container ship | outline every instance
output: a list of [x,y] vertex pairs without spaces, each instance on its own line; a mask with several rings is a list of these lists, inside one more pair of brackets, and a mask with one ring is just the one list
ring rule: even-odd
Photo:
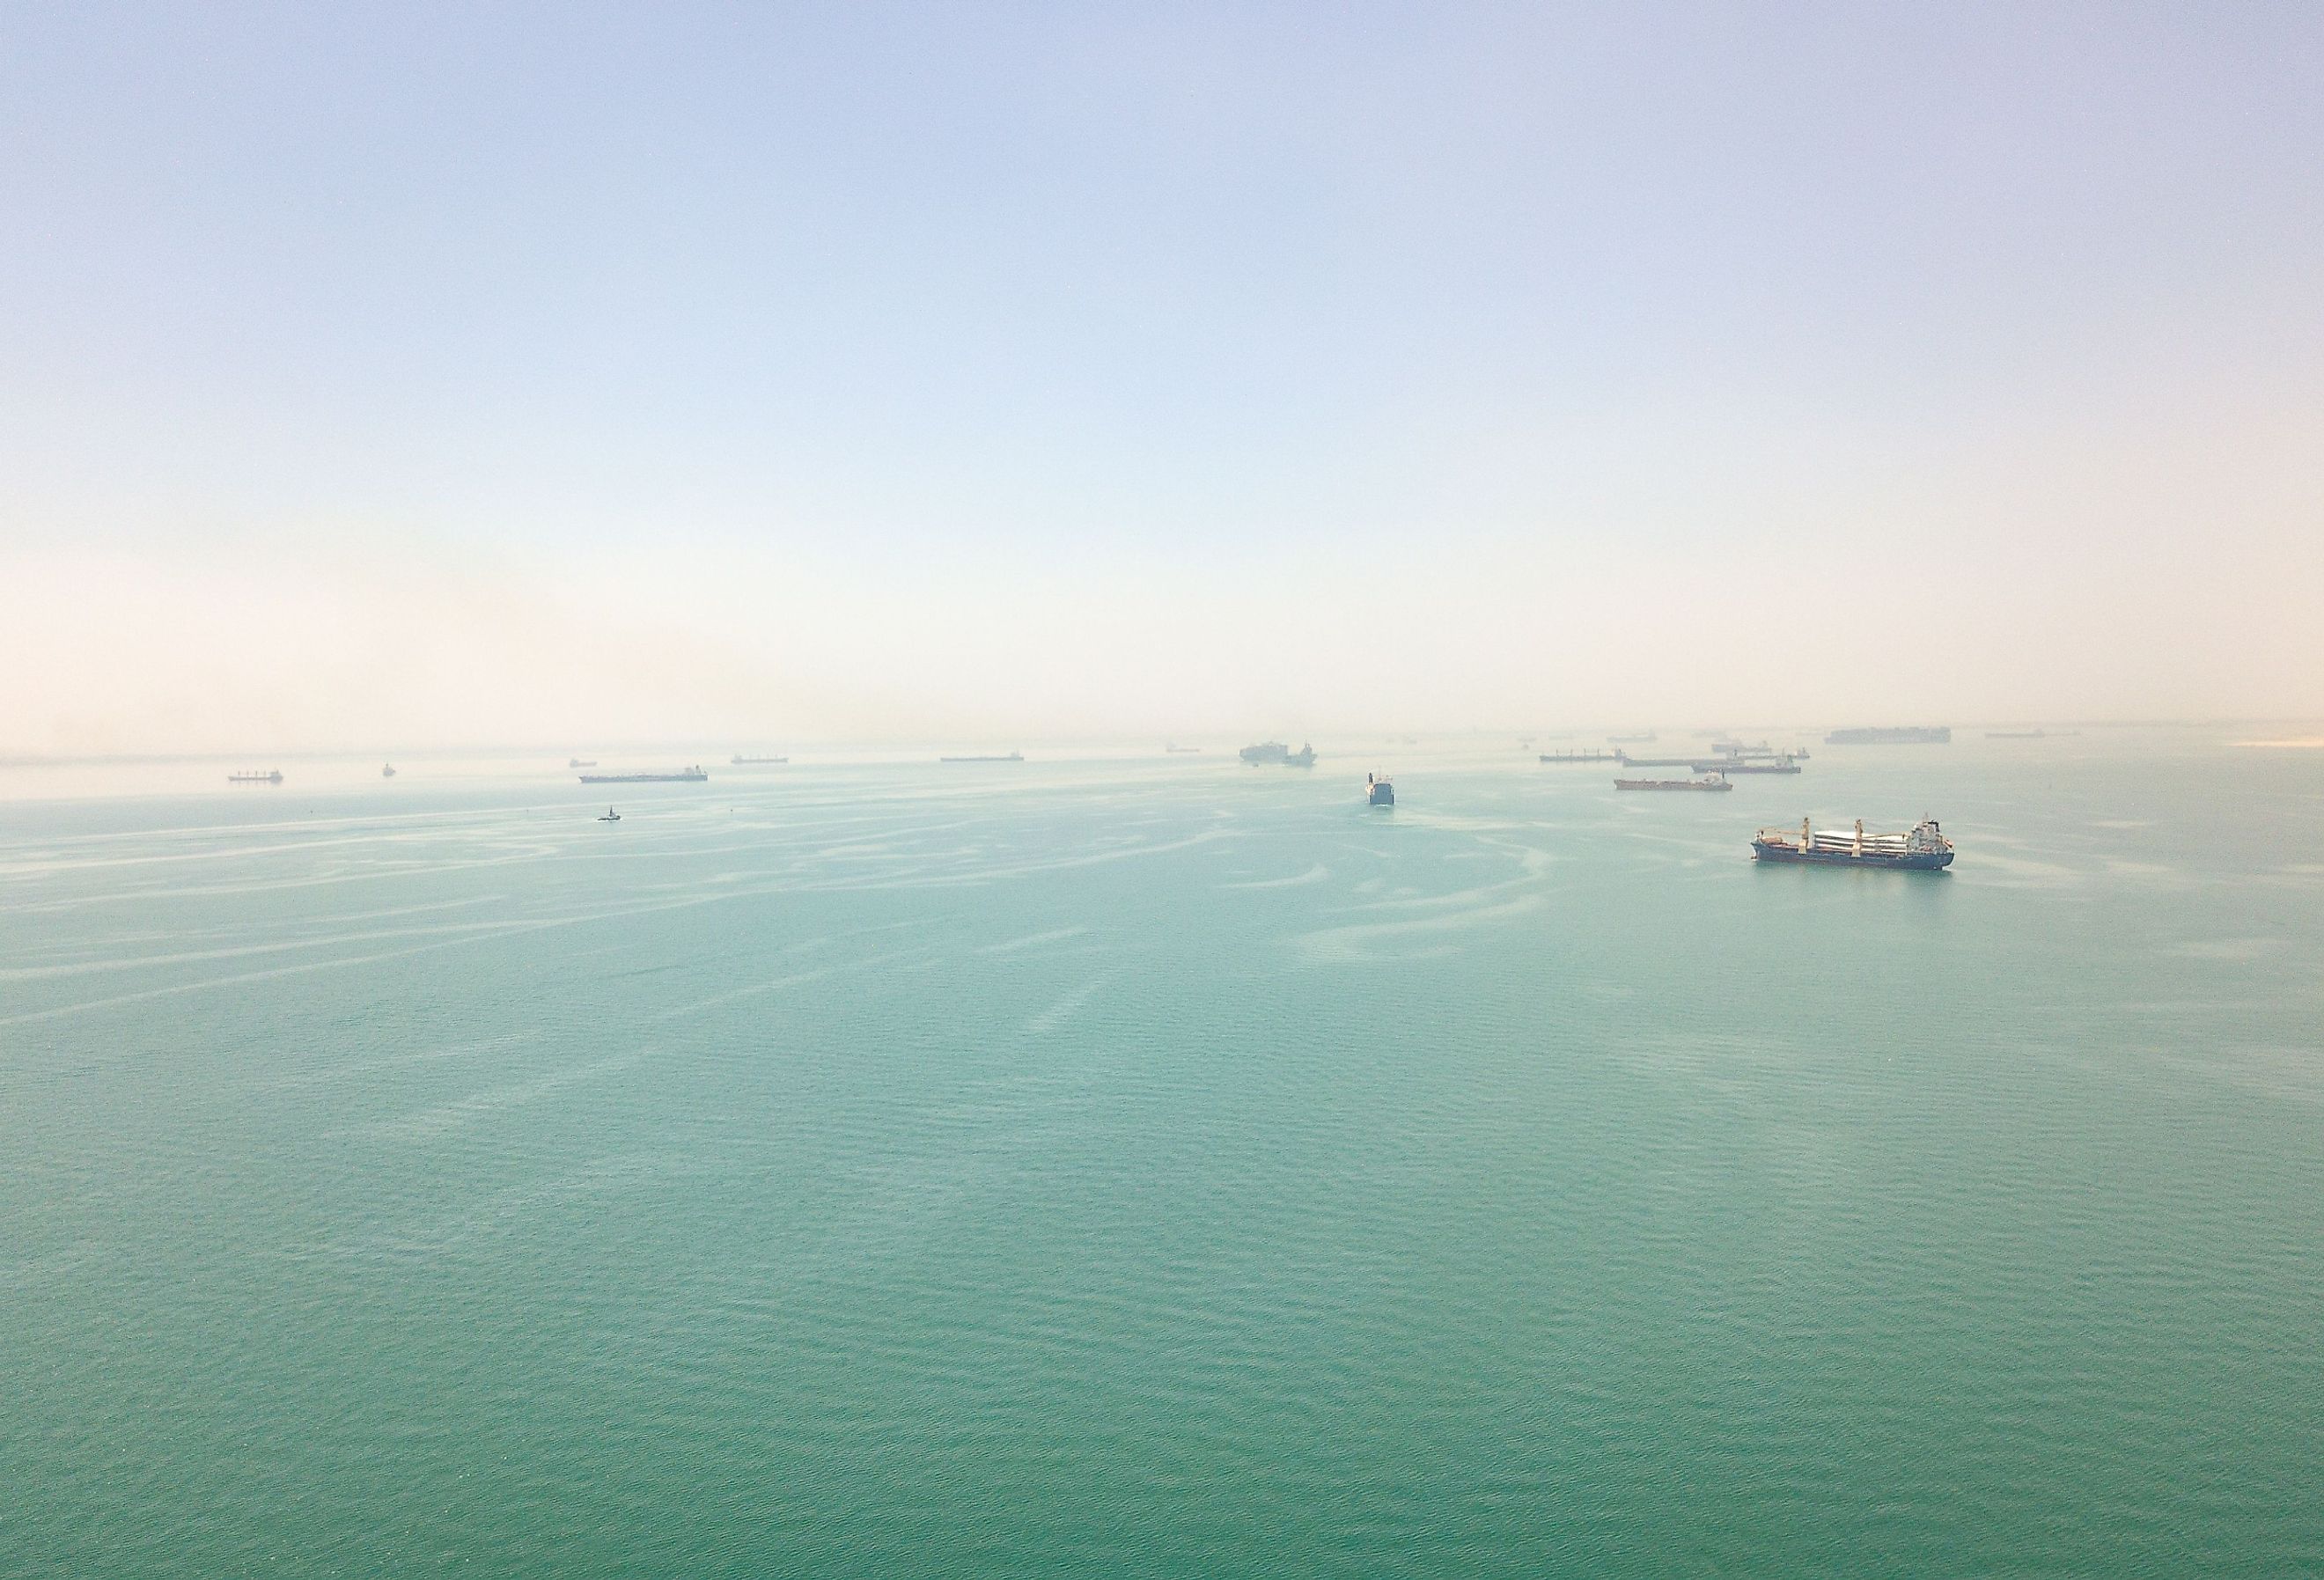
[[1951,736],[1950,726],[1885,726],[1848,728],[1833,731],[1825,737],[1828,744],[1950,744]]
[[1311,744],[1304,743],[1300,753],[1291,753],[1286,744],[1279,742],[1267,742],[1243,747],[1239,753],[1242,761],[1252,765],[1274,764],[1294,767],[1312,767],[1317,759]]
[[1701,779],[1676,780],[1616,779],[1613,782],[1618,790],[1705,791],[1710,792],[1729,791],[1735,787],[1724,777],[1713,776]]
[[1852,832],[1816,831],[1804,818],[1795,836],[1786,829],[1761,829],[1752,841],[1755,860],[1840,864],[1912,870],[1937,870],[1948,866],[1954,858],[1954,847],[1934,818],[1923,818],[1910,833],[1867,834],[1862,819],[1857,819]]
[[580,782],[596,784],[613,784],[706,781],[708,775],[700,766],[695,765],[674,772],[615,774],[580,774]]
[[1393,807],[1396,803],[1394,787],[1389,780],[1368,774],[1366,797],[1368,805],[1373,807]]

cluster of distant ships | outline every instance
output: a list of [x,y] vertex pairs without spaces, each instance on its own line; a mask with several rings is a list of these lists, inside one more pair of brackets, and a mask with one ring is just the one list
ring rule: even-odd
[[[1733,790],[1736,775],[1797,775],[1812,755],[1804,746],[1780,747],[1731,738],[1712,740],[1702,751],[1665,757],[1632,756],[1626,747],[1653,744],[1655,735],[1607,735],[1605,747],[1538,753],[1542,764],[1616,763],[1625,770],[1686,769],[1689,778],[1616,777],[1612,783],[1618,791],[1720,793]],[[1805,818],[1797,827],[1762,827],[1750,841],[1755,859],[1764,862],[1849,865],[1911,870],[1940,870],[1953,863],[1955,848],[1934,818],[1925,818],[1906,832],[1868,832],[1861,818],[1846,829],[1820,829]],[[1950,727],[1891,725],[1837,729],[1824,736],[1824,744],[1840,746],[1946,744],[1952,739]],[[597,762],[573,756],[567,764],[585,785],[706,783],[710,774],[699,763],[667,772],[596,772]],[[1311,743],[1295,751],[1284,741],[1268,740],[1240,748],[1240,760],[1251,767],[1313,768],[1319,759]],[[1366,775],[1362,799],[1372,808],[1393,808],[1397,800],[1394,784],[1375,772]],[[943,763],[1020,763],[1022,752],[943,755]],[[231,772],[229,783],[281,785],[284,775],[277,770]],[[2036,729],[1987,731],[1993,739],[2037,739],[2079,732]],[[788,764],[788,756],[737,754],[729,760],[735,768]],[[1167,744],[1168,754],[1197,754],[1202,748]],[[382,777],[392,778],[398,772],[392,763],[381,766]],[[600,821],[616,822],[621,815],[610,807]]]
[[[1608,738],[1610,750],[1571,750],[1538,753],[1542,763],[1617,762],[1626,768],[1686,768],[1689,778],[1617,777],[1612,783],[1618,791],[1720,793],[1732,791],[1734,775],[1796,775],[1811,754],[1803,745],[1783,749],[1731,739],[1713,741],[1705,752],[1674,757],[1632,757],[1622,747],[1655,740],[1651,734]],[[1936,819],[1924,817],[1913,829],[1901,833],[1868,833],[1862,819],[1856,819],[1852,830],[1818,830],[1804,818],[1795,834],[1787,828],[1761,828],[1750,841],[1755,859],[1765,862],[1838,864],[1914,870],[1940,870],[1951,864],[1956,851]],[[1825,744],[1840,746],[1943,744],[1951,742],[1950,727],[1892,725],[1843,728],[1826,735]],[[1997,738],[2040,738],[2045,732],[1990,732]]]

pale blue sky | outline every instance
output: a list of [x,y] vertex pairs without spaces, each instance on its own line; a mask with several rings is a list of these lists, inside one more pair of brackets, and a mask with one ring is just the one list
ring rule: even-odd
[[[61,6],[0,7],[0,531],[20,659],[0,727],[22,749],[538,735],[525,721],[822,732],[1450,725],[1567,719],[1907,714],[1904,688],[1957,716],[2323,711],[2324,6]],[[1926,577],[1873,604],[1789,592],[1838,559]],[[562,689],[598,633],[607,652],[688,652],[630,688]],[[1706,663],[1660,644],[1736,607],[1765,628]],[[161,685],[142,643],[208,656]],[[221,633],[227,619],[275,630],[246,653]]]

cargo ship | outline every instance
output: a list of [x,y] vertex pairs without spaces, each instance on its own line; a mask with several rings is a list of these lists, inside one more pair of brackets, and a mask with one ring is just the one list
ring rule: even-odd
[[579,776],[582,783],[606,784],[678,782],[706,782],[708,777],[701,766],[696,765],[674,772],[615,774],[583,774]]
[[1695,772],[1708,772],[1758,774],[1796,774],[1802,772],[1798,763],[1786,756],[1768,761],[1727,758],[1711,761],[1697,761],[1688,764]]
[[745,756],[738,754],[731,757],[731,762],[734,765],[773,765],[787,764],[788,760],[787,756]]
[[1795,836],[1786,829],[1761,829],[1751,843],[1755,860],[1855,865],[1908,870],[1938,870],[1951,864],[1955,849],[1934,818],[1923,818],[1911,832],[1897,834],[1867,834],[1862,819],[1856,820],[1853,832],[1816,831],[1804,818]]
[[1275,764],[1294,767],[1312,767],[1317,759],[1311,744],[1304,743],[1300,753],[1291,753],[1286,744],[1279,742],[1266,742],[1242,748],[1240,753],[1241,760],[1252,765]]
[[1950,726],[1885,726],[1845,728],[1832,732],[1826,736],[1827,744],[1950,744],[1951,737]]
[[940,756],[940,762],[949,763],[1020,762],[1024,760],[1019,751],[1006,754],[959,755]]
[[1714,775],[1707,778],[1685,780],[1649,780],[1617,779],[1613,781],[1617,790],[1707,791],[1711,792],[1729,791],[1734,788],[1731,782],[1721,777]]
[[1392,781],[1368,773],[1366,793],[1368,805],[1374,807],[1392,807],[1397,803]]
[[278,784],[283,782],[283,774],[278,770],[263,772],[253,771],[231,773],[226,777],[229,783],[257,783]]
[[568,768],[576,769],[598,766],[595,760],[584,760],[576,757],[568,759]]

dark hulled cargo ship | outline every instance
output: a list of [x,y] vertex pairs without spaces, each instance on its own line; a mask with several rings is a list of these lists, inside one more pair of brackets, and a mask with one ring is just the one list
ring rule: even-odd
[[1948,866],[1954,858],[1954,846],[1934,818],[1923,818],[1911,832],[1897,834],[1867,834],[1862,819],[1856,820],[1852,832],[1816,831],[1804,818],[1795,836],[1787,829],[1761,829],[1752,841],[1754,857],[1760,861],[1856,865],[1908,870],[1937,870]]
[[1388,779],[1368,774],[1366,797],[1368,804],[1372,807],[1393,807],[1397,801],[1392,782]]

